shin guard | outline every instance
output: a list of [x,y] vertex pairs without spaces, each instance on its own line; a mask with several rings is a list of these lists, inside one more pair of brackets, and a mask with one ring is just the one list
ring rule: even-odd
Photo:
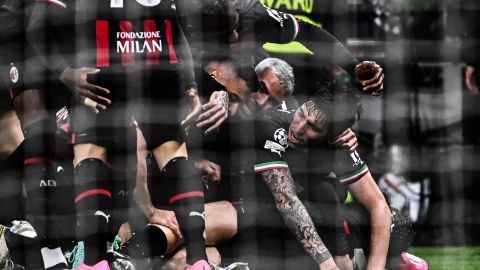
[[54,163],[55,151],[55,139],[54,135],[55,129],[55,122],[51,119],[45,119],[33,123],[23,129],[25,138],[23,143],[24,157],[24,166],[23,177],[27,194],[27,212],[32,218],[31,223],[35,228],[41,242],[50,242],[54,237],[54,232],[47,231],[50,227],[48,223],[49,216],[55,213],[51,213],[51,207],[54,203],[50,198],[54,195],[57,184],[55,177]]
[[[169,204],[173,207],[181,230],[184,237],[187,251],[187,263],[192,264],[199,260],[206,260],[204,232],[205,234],[204,194],[200,176],[189,159],[182,157],[178,157],[169,161],[162,171],[162,181],[168,185],[169,199]],[[161,187],[156,186],[152,183],[153,190],[161,190]]]
[[78,230],[78,238],[84,241],[86,250],[85,261],[88,264],[94,264],[101,260],[106,258],[106,247],[107,241],[113,241],[116,232],[113,232],[110,219],[113,205],[112,202],[112,187],[110,179],[108,177],[108,170],[106,164],[100,159],[90,158],[80,161],[75,168],[75,202],[77,214]]

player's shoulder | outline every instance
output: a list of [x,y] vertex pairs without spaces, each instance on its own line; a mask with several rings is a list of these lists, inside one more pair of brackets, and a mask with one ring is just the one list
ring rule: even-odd
[[[256,116],[256,124],[254,129],[255,135],[255,146],[258,151],[257,160],[257,164],[262,164],[277,161],[283,161],[284,155],[287,151],[288,145],[288,136],[289,120],[287,122],[284,114],[286,113],[273,109],[263,111]],[[257,167],[254,168],[257,172]]]
[[255,122],[255,138],[257,145],[258,145],[266,149],[274,149],[278,151],[285,152],[285,150],[288,146],[288,129],[291,122],[291,118],[289,114],[285,112],[273,109],[260,112],[256,117]]
[[276,127],[288,127],[292,121],[295,111],[298,107],[298,104],[294,98],[290,99],[286,99],[277,106],[271,109],[261,111],[255,115],[255,123],[260,130],[265,129],[270,129]]
[[268,129],[276,127],[282,127],[289,124],[291,116],[289,112],[279,110],[275,109],[267,109],[269,110],[264,110],[256,114],[255,119],[256,130],[261,130]]

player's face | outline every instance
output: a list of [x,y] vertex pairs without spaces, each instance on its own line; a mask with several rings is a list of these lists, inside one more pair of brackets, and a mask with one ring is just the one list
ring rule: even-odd
[[228,93],[232,102],[240,102],[244,100],[248,97],[251,92],[247,85],[246,81],[239,76],[238,75],[231,63],[226,62],[219,64],[208,71],[211,76],[219,83],[223,85]]
[[325,140],[327,136],[328,132],[327,124],[328,124],[327,118],[325,114],[319,110],[315,108],[311,102],[306,102],[295,112],[292,123],[290,125],[288,132],[288,138],[289,146],[293,148],[300,147],[307,144],[308,142],[319,141]]
[[258,78],[260,85],[260,91],[265,92],[278,101],[280,101],[284,99],[287,95],[285,88],[281,85],[279,80],[277,76],[273,73],[271,69],[267,69],[263,74],[259,75]]

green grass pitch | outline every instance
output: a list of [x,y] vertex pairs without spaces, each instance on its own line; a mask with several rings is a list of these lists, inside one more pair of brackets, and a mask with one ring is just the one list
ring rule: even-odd
[[409,249],[409,253],[411,253],[424,259],[428,262],[430,270],[451,270],[455,269],[462,270],[480,270],[480,246],[476,246],[474,247],[413,247]]

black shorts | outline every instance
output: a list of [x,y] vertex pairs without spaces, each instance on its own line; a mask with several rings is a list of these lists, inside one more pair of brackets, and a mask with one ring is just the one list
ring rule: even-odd
[[96,132],[96,138],[89,137],[95,141],[77,140],[78,143],[105,143],[113,138],[111,135],[114,128],[132,124],[132,118],[136,121],[146,141],[148,150],[152,150],[164,143],[172,140],[184,142],[183,133],[180,124],[183,115],[180,108],[180,101],[183,95],[178,78],[178,73],[174,71],[158,70],[154,72],[138,69],[130,71],[126,69],[115,66],[101,69],[100,73],[88,77],[88,82],[110,89],[110,93],[107,97],[113,102],[108,109],[97,114],[93,113],[77,100],[74,107],[79,108],[73,115],[74,130],[77,135],[84,132],[87,128]]
[[130,128],[135,119],[147,143],[147,147],[150,151],[165,142],[173,140],[183,142],[183,133],[178,120],[178,108],[175,101],[166,102],[161,104],[155,102],[155,105],[141,102],[132,102],[121,104],[112,100],[112,105],[108,106],[107,110],[95,114],[91,108],[87,107],[78,100],[76,100],[72,114],[72,130],[75,135],[75,144],[92,143],[109,148],[109,147],[125,143],[125,128]]
[[185,142],[185,133],[180,124],[185,115],[182,111],[181,107],[181,103],[179,99],[160,99],[148,100],[144,99],[136,103],[135,121],[137,121],[140,129],[146,141],[148,150],[152,150],[168,141],[172,141]]
[[125,104],[117,104],[110,106],[107,110],[96,113],[90,108],[80,103],[82,101],[76,100],[71,114],[72,144],[93,144],[105,147],[110,150],[114,150],[120,152],[131,153],[135,153],[136,149],[136,133],[131,114],[128,112]]
[[46,70],[34,53],[27,41],[24,34],[23,9],[12,12],[3,8],[0,8],[0,39],[0,76],[2,79],[2,91],[7,91],[11,99],[23,91],[29,89],[39,89],[43,88],[44,81],[47,77]]
[[24,76],[23,69],[23,65],[25,49],[25,41],[23,33],[23,24],[21,14],[18,12],[12,12],[4,8],[0,8],[0,25],[2,26],[0,30],[0,73],[2,84],[1,91],[8,91],[8,93],[12,98],[13,94],[12,90],[16,90],[19,88],[23,88],[23,80]]
[[27,90],[35,90],[44,91],[44,97],[46,109],[55,111],[64,106],[69,104],[70,96],[69,92],[48,70],[41,62],[34,52],[33,48],[29,44],[26,39],[23,31],[24,23],[22,18],[23,14],[17,14],[23,12],[23,8],[13,12],[0,8],[0,46],[0,88],[2,103],[10,103],[19,95]]

